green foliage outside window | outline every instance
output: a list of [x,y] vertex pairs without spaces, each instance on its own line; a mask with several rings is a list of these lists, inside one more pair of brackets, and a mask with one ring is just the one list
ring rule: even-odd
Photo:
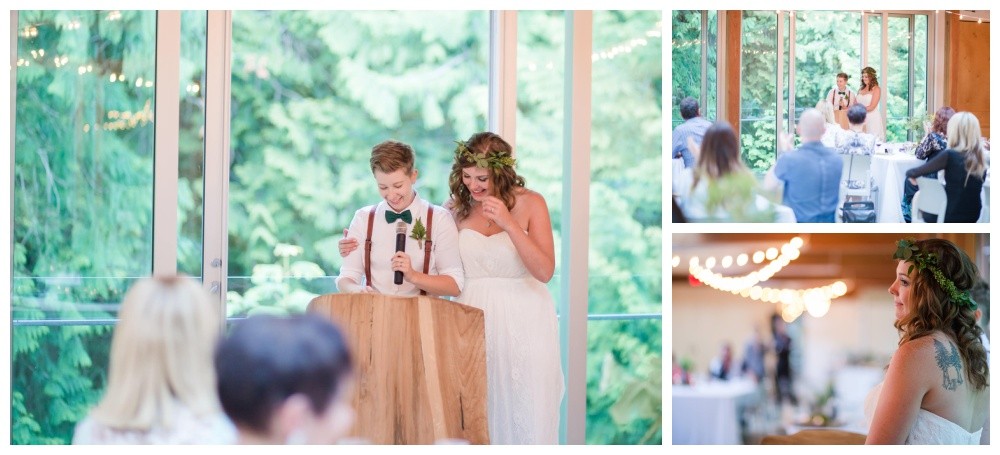
[[[138,78],[151,79],[154,73],[155,12],[20,11],[18,17],[13,196],[13,270],[10,318],[17,320],[113,318],[125,290],[136,277],[150,274],[152,258],[152,160],[153,154],[152,89]],[[11,329],[11,444],[69,443],[75,424],[98,399],[105,383],[111,327],[97,325],[60,327],[20,326]]]

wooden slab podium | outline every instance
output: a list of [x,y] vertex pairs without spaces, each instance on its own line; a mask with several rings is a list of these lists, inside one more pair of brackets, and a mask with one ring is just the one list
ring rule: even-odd
[[327,317],[340,327],[351,347],[357,380],[353,402],[358,417],[351,435],[378,444],[432,444],[443,439],[464,439],[473,444],[488,444],[484,314],[482,310],[454,302],[431,297],[400,297],[376,294],[328,294],[313,298],[306,311]]

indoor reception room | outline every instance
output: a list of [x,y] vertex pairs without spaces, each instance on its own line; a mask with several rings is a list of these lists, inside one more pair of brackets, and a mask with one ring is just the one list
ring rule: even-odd
[[[978,444],[989,442],[989,387],[982,382],[988,379],[990,319],[989,306],[990,238],[988,234],[943,233],[939,234],[838,234],[713,233],[672,235],[671,312],[671,367],[672,441],[673,445],[842,444],[892,443],[929,444],[953,443]],[[964,397],[954,408],[941,404],[942,388]]]
[[854,223],[988,223],[990,200],[990,10],[859,10],[847,8],[820,10],[672,10],[671,99],[672,196],[678,210],[676,221],[703,222]]
[[226,7],[159,2],[130,4],[131,9],[48,8],[44,0],[8,12],[9,63],[7,164],[0,185],[5,191],[0,289],[6,312],[8,419],[1,425],[13,446],[130,445],[209,444],[324,444],[337,454],[390,450],[369,445],[425,446],[397,450],[438,452],[436,445],[545,445],[576,454],[579,446],[663,445],[663,289],[664,125],[666,12],[641,2],[598,10],[505,10],[485,2],[450,2],[451,10],[421,3],[232,2]]

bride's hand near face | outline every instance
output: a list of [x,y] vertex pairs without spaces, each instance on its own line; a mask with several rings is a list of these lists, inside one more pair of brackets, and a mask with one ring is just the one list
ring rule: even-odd
[[520,227],[514,219],[502,200],[494,196],[488,196],[482,200],[480,208],[484,217],[491,221],[506,232],[514,228],[520,229]]

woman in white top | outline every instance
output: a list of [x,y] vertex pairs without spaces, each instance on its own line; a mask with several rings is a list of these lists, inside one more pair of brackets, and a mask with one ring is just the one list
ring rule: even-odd
[[75,429],[73,444],[228,444],[236,441],[236,430],[222,412],[217,397],[212,355],[220,330],[221,315],[217,304],[213,304],[198,282],[186,277],[142,278],[126,294],[119,313],[120,318],[112,339],[107,389],[101,401]]
[[881,97],[881,88],[878,83],[876,72],[871,66],[862,69],[861,82],[861,87],[856,98],[857,103],[865,106],[867,113],[865,124],[865,132],[873,135],[881,142],[885,142],[885,129],[879,105]]
[[986,352],[980,340],[981,328],[977,325],[975,315],[977,304],[970,295],[970,290],[979,279],[977,267],[964,252],[951,242],[939,238],[919,241],[899,240],[894,258],[898,260],[895,280],[888,290],[894,298],[896,319],[895,326],[901,335],[899,347],[890,361],[884,382],[880,385],[866,443],[874,444],[979,444],[981,433],[989,412],[989,369]]

